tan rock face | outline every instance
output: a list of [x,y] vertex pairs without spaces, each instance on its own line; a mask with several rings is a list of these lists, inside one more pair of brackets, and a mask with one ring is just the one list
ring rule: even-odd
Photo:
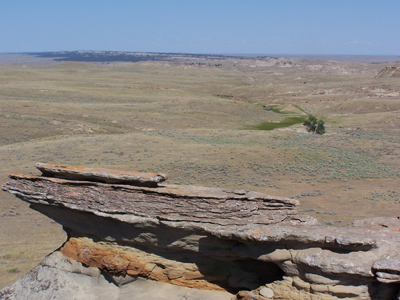
[[175,285],[140,277],[130,276],[103,276],[99,269],[94,267],[86,267],[74,260],[66,257],[57,250],[44,259],[41,263],[13,285],[0,291],[0,299],[27,299],[31,300],[58,299],[100,300],[104,299],[111,300],[137,299],[156,300],[169,300],[173,299],[182,300],[232,300],[234,295],[228,292],[212,290],[198,289]]
[[154,254],[150,254],[132,247],[123,247],[113,244],[108,244],[103,242],[97,243],[88,238],[70,238],[60,250],[62,254],[79,262],[88,267],[96,267],[109,273],[114,274],[138,276],[150,279],[173,284],[201,289],[220,290],[225,290],[220,286],[208,282],[215,278],[208,277],[200,273],[199,269],[195,263],[182,263],[175,260],[170,260]]

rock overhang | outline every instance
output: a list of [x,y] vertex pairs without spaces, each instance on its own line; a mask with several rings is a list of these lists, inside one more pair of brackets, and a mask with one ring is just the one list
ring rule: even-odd
[[[30,203],[32,208],[52,218],[64,226],[69,236],[65,246],[70,250],[62,252],[67,256],[89,267],[96,267],[115,276],[129,274],[135,276],[140,276],[180,285],[210,289],[240,290],[240,288],[254,289],[266,275],[251,262],[267,263],[270,271],[280,275],[271,279],[278,282],[283,275],[290,279],[291,288],[313,294],[323,293],[335,297],[348,293],[353,299],[367,299],[380,291],[395,294],[400,280],[400,260],[394,253],[395,245],[400,245],[400,223],[398,219],[381,218],[356,221],[352,227],[340,228],[322,226],[313,218],[297,211],[299,204],[297,200],[281,197],[276,197],[251,191],[162,184],[153,185],[155,173],[143,174],[140,185],[125,181],[101,182],[98,174],[92,179],[86,174],[103,172],[107,175],[113,173],[126,178],[122,171],[72,167],[37,164],[38,168],[44,171],[41,176],[23,175],[12,175],[3,189]],[[139,265],[126,258],[143,252],[153,269]],[[82,259],[82,251],[88,253],[97,247],[111,249],[91,260]],[[182,265],[181,273],[173,270],[174,261],[182,260],[181,255],[191,257],[192,265]],[[223,263],[226,271],[224,276],[215,272],[216,266]],[[62,175],[74,170],[74,177]],[[152,184],[142,183],[150,177]],[[84,172],[86,177],[80,177],[79,172]],[[162,271],[171,276],[161,276]],[[137,176],[137,172],[126,172]],[[392,289],[386,287],[390,282]],[[151,258],[159,261],[152,263]],[[246,265],[253,266],[251,271]]]

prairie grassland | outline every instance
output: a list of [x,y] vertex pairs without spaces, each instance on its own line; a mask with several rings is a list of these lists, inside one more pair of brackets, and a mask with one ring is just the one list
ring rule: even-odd
[[[397,78],[373,78],[386,64],[351,63],[351,70],[361,71],[347,74],[331,74],[303,66],[283,68],[277,66],[251,67],[247,61],[223,62],[220,68],[194,67],[188,68],[184,64],[165,62],[98,65],[78,63],[63,63],[48,65],[0,65],[0,182],[5,183],[9,173],[39,174],[34,167],[35,162],[93,166],[168,173],[170,183],[249,189],[274,195],[293,197],[300,200],[300,210],[306,211],[326,225],[346,226],[356,219],[381,216],[397,217],[400,206],[400,84]],[[65,235],[59,225],[28,208],[26,204],[1,190],[0,195],[0,287],[10,284],[29,270],[65,240]],[[307,117],[308,112],[324,119],[328,134],[321,136],[307,134],[300,124],[279,128],[286,120]],[[253,130],[261,124],[267,124],[270,130]],[[350,64],[338,63],[337,67],[348,69]],[[325,62],[307,62],[308,65],[321,65]]]

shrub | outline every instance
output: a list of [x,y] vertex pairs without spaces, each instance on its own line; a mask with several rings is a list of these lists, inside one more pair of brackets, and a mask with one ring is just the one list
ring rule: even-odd
[[16,267],[10,267],[12,268],[8,268],[6,271],[6,272],[11,273],[17,273],[21,271]]
[[314,134],[319,134],[321,135],[325,133],[326,132],[324,122],[321,118],[321,120],[319,120],[314,116],[310,115],[308,119],[303,124],[306,128],[307,132],[310,132]]

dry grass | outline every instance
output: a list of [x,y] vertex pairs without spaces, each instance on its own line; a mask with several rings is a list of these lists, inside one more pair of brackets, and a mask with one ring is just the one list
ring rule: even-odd
[[[250,189],[270,194],[299,198],[301,208],[328,225],[348,225],[355,219],[380,216],[397,217],[400,199],[399,179],[400,175],[400,97],[392,93],[400,92],[400,83],[392,78],[374,79],[374,74],[385,66],[374,64],[351,64],[352,68],[368,69],[364,74],[342,75],[328,74],[302,68],[259,67],[254,69],[243,63],[224,62],[222,68],[194,68],[185,69],[183,65],[170,63],[97,65],[74,63],[32,66],[0,66],[0,181],[4,183],[9,173],[38,173],[33,166],[37,162],[109,167],[130,170],[157,171],[169,173],[169,182],[187,184]],[[26,204],[4,192],[0,192],[0,224],[1,228],[0,259],[0,287],[10,284],[29,270],[47,254],[61,245],[65,237],[59,225],[29,209]],[[306,134],[300,123],[291,127],[267,131],[245,129],[264,122],[282,122],[286,117],[302,115],[302,111],[312,113],[326,120],[327,134],[321,137]],[[263,107],[268,105],[277,107],[281,113],[270,112]]]

